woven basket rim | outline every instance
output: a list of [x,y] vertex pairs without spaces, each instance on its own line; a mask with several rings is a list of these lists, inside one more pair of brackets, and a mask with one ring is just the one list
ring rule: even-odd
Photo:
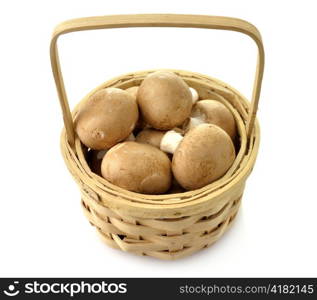
[[[215,197],[232,189],[247,177],[251,171],[255,162],[258,150],[260,133],[257,119],[249,143],[250,148],[245,149],[249,151],[248,156],[244,157],[248,161],[244,161],[244,165],[238,168],[234,177],[230,176],[226,182],[222,182],[217,187],[218,180],[200,189],[189,191],[182,193],[158,195],[148,195],[127,191],[111,184],[102,178],[103,184],[112,191],[102,191],[99,187],[97,193],[104,192],[109,194],[108,201],[103,204],[116,210],[124,207],[125,209],[130,208],[131,212],[141,208],[147,208],[154,212],[171,209],[175,212],[175,208],[180,210],[180,214],[189,207],[197,206],[197,211],[204,206],[204,202],[211,201]],[[61,140],[62,152],[67,165],[73,175],[81,172],[80,179],[85,185],[93,191],[97,190],[96,183],[96,175],[89,170],[85,173],[81,170],[84,166],[79,166],[80,161],[74,163],[76,155],[83,158],[84,156],[79,139],[76,137],[75,149],[71,149],[70,145],[68,144],[65,129],[62,130]],[[249,107],[249,102],[241,93],[226,83],[215,78],[198,73],[189,71],[169,69],[162,69],[174,72],[184,77],[185,75],[190,76],[194,79],[205,80],[207,84],[213,82],[230,91],[239,98],[247,110]],[[123,84],[129,80],[132,81],[138,76],[143,76],[158,70],[145,70],[121,75],[103,83],[88,93],[79,103],[73,111],[73,118],[80,103],[84,102],[89,96],[98,90],[107,86],[113,86]],[[66,148],[69,152],[73,151],[71,159],[70,153],[66,154]],[[213,191],[209,193],[211,184],[213,187]],[[73,164],[69,163],[69,159],[73,160]],[[180,201],[180,198],[185,198],[185,201]],[[236,107],[233,108],[240,114]],[[99,202],[100,198],[95,200]],[[179,214],[174,212],[175,216]]]

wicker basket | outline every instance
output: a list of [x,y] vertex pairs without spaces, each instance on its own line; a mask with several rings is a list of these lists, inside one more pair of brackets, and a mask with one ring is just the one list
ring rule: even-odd
[[[92,225],[94,225],[104,241],[112,247],[142,255],[147,255],[162,259],[177,259],[191,254],[214,243],[230,226],[238,211],[246,180],[254,165],[259,147],[259,127],[255,118],[259,99],[264,63],[264,51],[259,32],[254,26],[242,20],[223,17],[184,15],[119,15],[78,19],[65,22],[59,25],[54,32],[51,44],[51,62],[63,115],[65,126],[61,136],[61,150],[67,166],[80,188],[82,196],[82,206],[84,213]],[[177,194],[155,195],[147,195],[130,192],[111,184],[91,171],[85,159],[85,150],[74,131],[73,120],[78,110],[78,105],[71,115],[67,99],[58,57],[57,40],[60,35],[75,31],[110,28],[122,28],[125,27],[183,27],[231,30],[249,35],[258,45],[258,60],[251,104],[239,92],[228,85],[216,79],[203,75],[186,71],[172,70],[198,91],[202,98],[212,98],[221,101],[232,111],[236,121],[240,138],[240,143],[235,162],[225,175],[217,181],[197,190]],[[81,101],[84,101],[98,90],[107,87],[127,88],[138,84],[153,70],[127,74],[106,82],[95,89]]]

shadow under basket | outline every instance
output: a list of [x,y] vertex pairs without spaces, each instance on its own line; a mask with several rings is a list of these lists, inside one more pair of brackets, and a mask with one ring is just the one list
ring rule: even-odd
[[[54,33],[51,45],[51,56],[53,72],[63,112],[65,127],[61,136],[62,155],[70,172],[80,187],[82,207],[85,215],[91,224],[95,226],[103,241],[112,247],[140,255],[145,255],[163,259],[175,259],[187,256],[201,249],[209,246],[219,239],[231,225],[238,211],[243,193],[246,180],[253,168],[259,147],[259,127],[255,117],[258,103],[263,72],[264,56],[260,35],[254,26],[242,20],[220,17],[184,15],[127,15],[119,16],[94,17],[69,21],[58,26]],[[178,70],[170,70],[184,79],[187,84],[197,90],[201,99],[214,99],[220,101],[230,109],[234,116],[237,126],[239,136],[235,161],[225,175],[216,181],[200,189],[176,194],[146,195],[128,191],[113,185],[91,171],[86,160],[87,151],[74,132],[73,121],[80,106],[91,95],[102,88],[113,87],[125,89],[132,86],[138,86],[146,76],[156,70],[136,72],[120,76],[104,83],[89,93],[77,106],[71,115],[69,108],[59,64],[56,43],[58,36],[64,33],[81,30],[124,27],[134,27],[160,26],[165,27],[194,27],[233,30],[248,34],[256,41],[259,51],[259,56],[252,100],[250,104],[244,96],[227,84],[202,74]]]

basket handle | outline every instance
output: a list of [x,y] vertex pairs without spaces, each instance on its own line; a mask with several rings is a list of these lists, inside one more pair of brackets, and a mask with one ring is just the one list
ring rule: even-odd
[[258,49],[258,55],[256,71],[252,95],[251,108],[249,111],[247,123],[247,136],[250,137],[254,126],[260,93],[264,67],[264,50],[260,34],[256,27],[249,23],[243,20],[234,18],[214,16],[194,15],[162,14],[142,14],[138,15],[118,15],[95,17],[81,18],[67,21],[60,24],[55,28],[51,41],[50,50],[51,64],[59,99],[63,114],[63,118],[69,143],[73,146],[75,141],[74,126],[68,102],[58,55],[57,43],[58,37],[64,34],[77,31],[101,29],[114,28],[141,27],[178,27],[195,28],[216,29],[236,31],[243,33],[251,37],[257,45]]

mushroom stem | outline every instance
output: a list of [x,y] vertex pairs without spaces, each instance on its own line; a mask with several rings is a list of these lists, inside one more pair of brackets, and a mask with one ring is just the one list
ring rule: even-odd
[[160,149],[165,152],[173,154],[181,141],[183,138],[183,136],[179,133],[173,130],[170,130],[165,133],[161,141],[160,145]]
[[198,101],[199,97],[198,93],[194,88],[190,87],[188,88],[190,89],[192,96],[192,101],[193,105]]
[[185,121],[183,128],[185,132],[186,132],[195,127],[201,124],[202,124],[206,123],[204,118],[201,116],[198,116],[194,117],[190,117],[187,121],[186,123]]

